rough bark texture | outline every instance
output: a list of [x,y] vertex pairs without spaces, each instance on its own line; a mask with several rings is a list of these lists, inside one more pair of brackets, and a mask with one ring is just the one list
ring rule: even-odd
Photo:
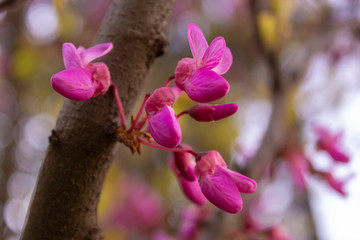
[[[106,95],[83,102],[65,101],[58,118],[42,168],[39,174],[37,187],[34,194],[25,228],[22,236],[22,240],[61,239],[102,239],[97,222],[97,207],[105,175],[111,163],[111,157],[115,143],[111,130],[118,118],[113,96],[110,91]],[[146,76],[151,65],[155,58],[163,53],[166,43],[165,32],[168,18],[171,12],[174,1],[164,0],[114,0],[110,7],[94,43],[107,42],[113,42],[114,48],[111,53],[100,60],[109,65],[113,81],[119,88],[119,93],[124,105],[125,112],[128,113],[132,106],[140,89],[140,85]]]

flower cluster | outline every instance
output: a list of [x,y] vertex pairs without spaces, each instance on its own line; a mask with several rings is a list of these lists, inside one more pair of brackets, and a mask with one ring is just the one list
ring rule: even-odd
[[[105,63],[90,63],[91,61],[108,53],[112,48],[112,43],[103,43],[88,49],[81,47],[76,49],[72,43],[63,44],[63,56],[66,69],[53,75],[51,82],[54,89],[67,98],[78,101],[83,101],[105,93],[109,87],[113,85],[113,92],[118,108],[121,121],[121,125],[116,129],[115,138],[130,148],[132,153],[141,152],[141,144],[160,149],[170,151],[175,154],[170,161],[170,165],[176,176],[182,189],[187,197],[198,205],[202,205],[208,200],[221,209],[230,213],[238,213],[242,208],[242,201],[240,193],[251,193],[255,191],[257,185],[254,181],[240,174],[229,169],[218,151],[211,151],[204,153],[195,152],[191,147],[181,143],[182,133],[178,118],[183,115],[187,114],[197,121],[204,122],[216,121],[233,115],[238,109],[238,105],[233,103],[214,105],[208,103],[224,97],[228,93],[230,86],[226,79],[221,76],[228,71],[232,63],[232,55],[223,37],[217,37],[208,45],[206,40],[200,29],[194,24],[189,24],[187,32],[188,38],[193,58],[184,58],[178,62],[174,76],[170,77],[163,86],[146,95],[138,113],[132,120],[130,128],[127,129],[123,108],[115,85],[110,83],[110,73]],[[189,98],[199,103],[177,115],[173,107],[178,98],[185,92]],[[147,116],[142,116],[145,110]],[[169,86],[173,80],[173,86]]]
[[[307,186],[307,180],[310,175],[314,175],[318,176],[322,179],[333,189],[341,195],[346,196],[344,188],[347,181],[351,176],[351,175],[345,179],[341,180],[334,177],[332,170],[326,171],[321,171],[316,169],[313,165],[311,161],[307,158],[302,149],[291,149],[284,152],[284,156],[289,166],[296,187],[301,190],[305,190]],[[319,150],[326,151],[332,159],[334,164],[339,163],[348,163],[350,160],[349,156],[345,152],[340,146],[341,134],[338,133],[336,134],[331,133],[327,128],[323,127],[317,126],[314,130],[316,137],[316,145]]]
[[[179,95],[179,92],[183,91],[193,100],[200,103],[206,103],[217,100],[225,96],[228,92],[230,87],[228,81],[220,75],[227,72],[232,63],[232,56],[230,50],[226,46],[224,38],[220,37],[215,38],[209,46],[206,40],[200,29],[194,24],[189,24],[187,33],[189,44],[194,58],[184,58],[178,62],[175,72],[174,79],[176,86],[172,88],[168,87],[169,81],[165,84],[165,86],[154,91],[147,102],[145,108],[149,122],[149,129],[152,136],[157,143],[166,147],[175,147],[181,142],[181,130],[173,106]],[[184,112],[180,115],[187,113],[193,118],[198,121],[211,121],[223,119],[235,113],[238,108],[237,104],[232,103],[223,105],[200,104],[196,105],[189,110]]]
[[340,144],[342,133],[332,134],[329,130],[325,128],[320,126],[316,126],[314,130],[316,135],[317,135],[317,146],[319,150],[322,150],[327,152],[335,162],[341,162],[346,163],[350,160],[348,156],[341,147]]
[[[173,158],[171,159],[170,164],[178,179],[180,185],[185,195],[196,204],[203,205],[207,198],[212,204],[225,211],[231,213],[238,213],[242,208],[242,201],[240,193],[251,193],[255,191],[257,186],[256,182],[249,178],[241,174],[227,168],[227,165],[218,151],[210,151],[205,153],[197,153],[195,157],[188,153],[175,153]],[[200,186],[197,183],[199,182]]]

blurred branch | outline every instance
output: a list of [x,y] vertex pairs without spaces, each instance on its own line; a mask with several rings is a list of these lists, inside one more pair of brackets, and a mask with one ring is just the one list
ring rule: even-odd
[[11,5],[17,1],[15,0],[4,0],[0,2],[0,11],[6,10],[3,8],[5,8]]
[[[24,240],[55,239],[102,239],[97,222],[97,207],[104,179],[112,160],[112,153],[116,142],[110,130],[117,124],[118,119],[115,102],[112,92],[110,91],[105,95],[83,102],[78,102],[66,100],[61,110],[51,137],[49,148],[39,175],[37,185],[30,208],[26,225],[22,236]],[[174,1],[162,0],[114,0],[111,4],[94,43],[113,42],[114,48],[111,53],[101,59],[109,67],[113,83],[117,85],[122,99],[125,112],[129,113],[141,88],[143,82],[152,64],[157,57],[163,54],[166,43],[166,32],[167,20],[171,13]]]
[[[260,52],[264,57],[269,69],[270,78],[272,86],[272,110],[269,123],[266,130],[259,148],[253,159],[249,161],[246,170],[246,174],[253,179],[258,182],[261,178],[267,166],[269,166],[270,162],[277,158],[280,152],[284,147],[287,137],[292,126],[287,126],[286,118],[287,104],[288,96],[292,87],[299,83],[306,71],[309,59],[311,53],[308,52],[303,64],[294,69],[290,76],[285,77],[281,70],[277,52],[266,47],[260,35],[259,27],[257,23],[257,17],[259,13],[259,0],[249,1],[252,21],[253,22],[254,36],[256,40],[257,46]],[[297,200],[301,199],[301,207],[308,219],[307,226],[308,235],[313,239],[317,239],[315,222],[313,218],[307,194],[305,195],[299,195]],[[261,192],[260,187],[255,194],[247,195],[245,199],[245,203],[249,203],[253,199],[257,197]]]
[[0,2],[0,12],[4,11],[10,8],[18,7],[23,5],[27,0],[4,0]]
[[282,78],[280,70],[277,52],[273,51],[266,47],[265,43],[264,42],[261,37],[258,24],[257,23],[257,18],[259,10],[257,5],[259,1],[255,0],[250,0],[249,3],[251,19],[253,24],[254,36],[256,45],[259,51],[263,56],[270,70],[270,78],[272,86],[272,92],[275,94],[279,92],[283,91],[283,85]]
[[289,86],[285,86],[282,74],[281,74],[277,52],[266,47],[260,35],[259,27],[257,23],[257,18],[259,11],[259,6],[258,8],[259,1],[253,0],[248,2],[249,4],[254,32],[255,41],[258,49],[263,56],[268,66],[272,88],[272,100],[273,104],[270,120],[265,133],[261,144],[255,156],[249,163],[246,170],[249,177],[252,178],[258,182],[265,167],[275,156],[282,146],[286,134],[285,123],[286,97]]

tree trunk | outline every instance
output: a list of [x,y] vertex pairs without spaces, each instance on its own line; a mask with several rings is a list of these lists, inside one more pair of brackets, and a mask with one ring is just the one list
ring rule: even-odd
[[[30,208],[26,225],[22,236],[22,240],[61,239],[102,239],[97,222],[97,207],[105,175],[112,161],[112,154],[115,144],[115,140],[111,132],[118,119],[114,98],[110,90],[106,95],[83,102],[70,101],[66,99],[61,110],[51,137],[49,148],[39,175],[37,185]],[[113,83],[117,84],[126,114],[130,111],[140,89],[140,85],[145,78],[154,60],[163,53],[166,42],[165,31],[174,1],[162,0],[114,0],[111,5],[101,27],[97,37],[94,43],[111,42],[115,45],[111,53],[101,59],[109,66]]]

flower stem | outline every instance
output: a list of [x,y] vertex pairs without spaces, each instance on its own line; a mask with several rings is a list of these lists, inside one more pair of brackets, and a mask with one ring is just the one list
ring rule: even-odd
[[117,87],[116,85],[112,83],[111,85],[113,90],[113,92],[116,102],[119,113],[120,118],[121,122],[121,125],[123,129],[126,129],[126,122],[123,108],[120,97],[119,96],[118,92]]
[[145,116],[144,115],[143,119],[139,124],[136,129],[136,130],[140,131],[146,123],[147,121],[147,117]]
[[138,113],[129,130],[128,129],[128,133],[131,133],[136,127],[136,126],[138,123],[141,117],[145,107],[145,104],[150,95],[151,94],[146,94],[143,101]]
[[163,86],[164,87],[168,87],[168,86],[175,77],[175,75],[173,75],[169,77]]
[[190,111],[186,110],[182,112],[177,115],[177,119],[178,118],[183,115],[186,114],[190,113],[188,112]]
[[137,140],[138,142],[148,146],[154,148],[167,151],[176,152],[191,153],[194,157],[198,156],[198,153],[190,149],[174,148],[170,148],[166,147],[156,144],[146,141],[140,138],[137,138]]

